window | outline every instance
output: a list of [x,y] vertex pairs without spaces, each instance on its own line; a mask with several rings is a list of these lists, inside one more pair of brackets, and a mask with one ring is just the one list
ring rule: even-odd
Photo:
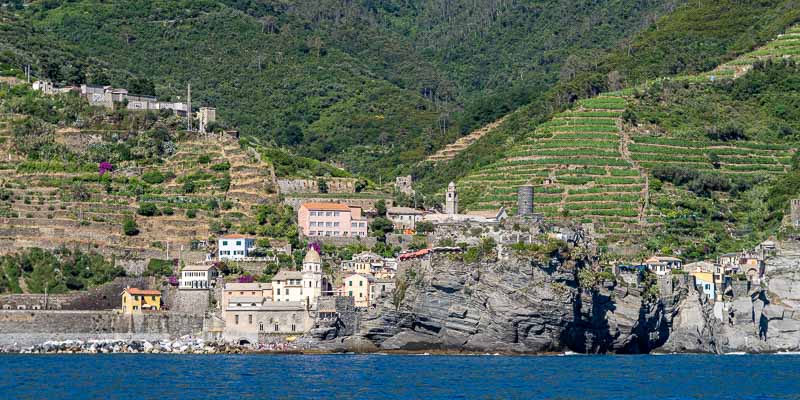
[[289,290],[288,287],[285,291],[285,295],[288,296],[289,296],[290,292],[289,294]]
[[295,329],[295,324],[292,324],[291,327],[291,331],[294,332],[296,328]]
[[326,211],[326,216],[330,217],[331,216],[333,215],[333,212],[328,211],[327,213]]
[[334,211],[334,216],[339,216],[340,214],[340,212],[336,211],[335,213]]
[[235,315],[235,324],[238,325],[239,323],[239,315],[237,315],[239,314]]
[[359,286],[363,287],[363,281],[359,281]]
[[274,331],[277,331],[275,332],[279,331],[279,326],[280,325],[276,324],[274,326]]
[[248,314],[248,323],[251,324],[253,323],[253,317],[251,313],[249,316]]
[[363,293],[361,292],[359,292],[359,297],[362,298],[363,297]]
[[156,297],[155,296],[151,296],[151,300],[154,301],[156,301]]
[[333,225],[335,227],[339,227],[340,223],[338,222],[334,222]]
[[353,297],[353,291],[351,290],[348,295],[350,296],[348,297]]
[[348,285],[352,287],[353,285],[353,281],[349,281],[348,283],[350,284]]
[[222,241],[222,245],[225,246],[229,245],[228,244],[228,242],[226,241]]
[[262,332],[264,331],[264,326],[263,322],[260,322],[259,325],[259,331],[263,331]]
[[241,241],[236,241],[236,246],[240,246],[241,245]]
[[281,293],[281,289],[279,288],[277,288],[277,295],[280,295]]

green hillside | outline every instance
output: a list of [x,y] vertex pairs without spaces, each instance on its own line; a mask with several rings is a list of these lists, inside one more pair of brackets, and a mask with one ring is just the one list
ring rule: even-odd
[[513,207],[517,188],[524,184],[535,185],[537,210],[549,217],[588,223],[609,244],[628,241],[641,243],[640,233],[648,232],[650,250],[679,251],[696,256],[737,248],[743,241],[760,239],[776,228],[786,207],[790,189],[777,187],[788,182],[780,176],[794,173],[796,118],[800,83],[797,79],[800,40],[796,40],[800,29],[796,27],[760,48],[704,74],[656,80],[635,88],[578,101],[575,107],[539,125],[508,151],[503,159],[468,175],[459,182],[464,192],[464,202],[471,209]]
[[722,0],[718,1],[700,1],[677,4],[645,30],[621,42],[609,52],[593,57],[572,57],[562,69],[565,73],[553,87],[507,117],[504,124],[449,162],[439,163],[434,167],[423,163],[414,169],[414,173],[425,192],[430,193],[473,170],[497,161],[517,140],[522,140],[540,123],[573,104],[575,100],[627,87],[633,87],[649,80],[683,74],[695,74],[712,70],[721,63],[732,60],[748,52],[782,32],[794,22],[800,21],[800,10],[793,0],[775,0],[753,1]]
[[536,98],[561,77],[566,59],[594,57],[645,27],[675,1],[616,0],[604,2],[516,1],[360,1],[343,3],[336,1],[140,1],[132,8],[128,2],[86,0],[70,2],[36,1],[19,10],[3,11],[0,35],[2,62],[17,65],[33,63],[35,73],[64,83],[109,83],[166,97],[183,96],[187,82],[192,84],[195,102],[217,105],[221,119],[248,135],[297,150],[299,154],[320,160],[338,160],[357,173],[390,175],[401,172],[453,139]]

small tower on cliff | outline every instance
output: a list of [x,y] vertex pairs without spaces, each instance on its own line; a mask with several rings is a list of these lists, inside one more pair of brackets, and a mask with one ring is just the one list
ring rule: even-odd
[[445,207],[445,212],[449,215],[453,215],[458,213],[458,196],[455,183],[451,181],[446,192]]

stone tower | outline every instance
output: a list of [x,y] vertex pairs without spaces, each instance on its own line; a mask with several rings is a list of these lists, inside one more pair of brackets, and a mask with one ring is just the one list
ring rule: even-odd
[[322,273],[321,264],[321,258],[318,252],[311,247],[307,252],[303,260],[302,279],[302,294],[305,298],[308,304],[312,305],[316,304],[316,300],[321,294]]
[[450,181],[446,194],[445,205],[445,212],[449,215],[453,215],[458,213],[458,196],[455,183]]
[[534,202],[534,190],[533,186],[520,186],[518,189],[518,194],[517,215],[522,216],[529,216],[533,214]]
[[791,223],[793,227],[800,227],[800,199],[791,199],[791,208],[790,213],[791,219]]

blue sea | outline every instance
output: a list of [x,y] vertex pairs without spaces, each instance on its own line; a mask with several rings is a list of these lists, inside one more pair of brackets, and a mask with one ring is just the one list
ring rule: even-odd
[[0,399],[333,399],[800,399],[800,355],[759,355],[567,356],[334,355],[127,355],[0,355]]

